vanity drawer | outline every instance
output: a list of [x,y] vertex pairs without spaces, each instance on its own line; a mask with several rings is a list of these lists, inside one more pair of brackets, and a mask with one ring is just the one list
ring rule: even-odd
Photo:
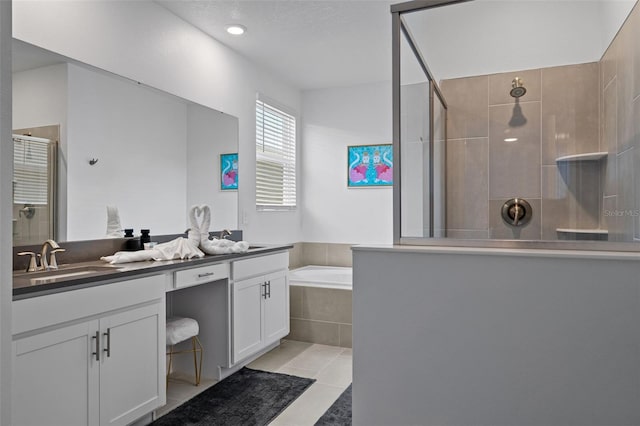
[[175,272],[175,288],[181,288],[218,280],[228,278],[229,274],[228,263],[222,263],[220,264],[210,265],[201,267],[178,271]]
[[289,265],[289,254],[288,251],[270,255],[265,255],[248,259],[234,261],[232,266],[233,276],[233,280],[237,281],[244,278],[260,275],[271,272],[281,270],[287,270]]

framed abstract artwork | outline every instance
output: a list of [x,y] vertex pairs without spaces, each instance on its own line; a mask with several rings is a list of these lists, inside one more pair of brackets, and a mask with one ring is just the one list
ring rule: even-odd
[[221,183],[221,190],[238,190],[238,153],[231,153],[229,154],[221,154],[220,157]]
[[348,146],[348,187],[370,187],[389,186],[393,184],[393,151],[391,143],[382,145],[370,145]]

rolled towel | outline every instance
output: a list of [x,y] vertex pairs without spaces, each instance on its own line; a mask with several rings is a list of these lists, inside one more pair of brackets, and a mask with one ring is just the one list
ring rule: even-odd
[[105,261],[111,264],[115,264],[135,262],[152,260],[154,257],[153,252],[156,250],[141,250],[137,251],[120,251],[115,253],[114,255],[101,257],[101,260]]

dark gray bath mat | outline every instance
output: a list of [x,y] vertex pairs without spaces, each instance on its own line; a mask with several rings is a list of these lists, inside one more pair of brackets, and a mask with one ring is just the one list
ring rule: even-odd
[[315,424],[315,426],[346,426],[352,424],[352,385],[349,386]]
[[268,424],[305,391],[315,380],[293,376],[250,369],[246,367],[223,380],[152,423],[153,426],[178,426],[251,425],[255,426]]

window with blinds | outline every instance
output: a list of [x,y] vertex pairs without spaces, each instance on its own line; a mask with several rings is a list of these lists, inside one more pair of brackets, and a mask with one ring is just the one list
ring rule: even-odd
[[14,149],[14,180],[13,184],[14,198],[14,203],[23,204],[44,205],[48,204],[49,174],[48,166],[49,164],[49,145],[50,141],[47,139],[13,135]]
[[256,100],[256,204],[258,209],[267,210],[292,209],[296,207],[296,121],[295,117],[261,100]]

